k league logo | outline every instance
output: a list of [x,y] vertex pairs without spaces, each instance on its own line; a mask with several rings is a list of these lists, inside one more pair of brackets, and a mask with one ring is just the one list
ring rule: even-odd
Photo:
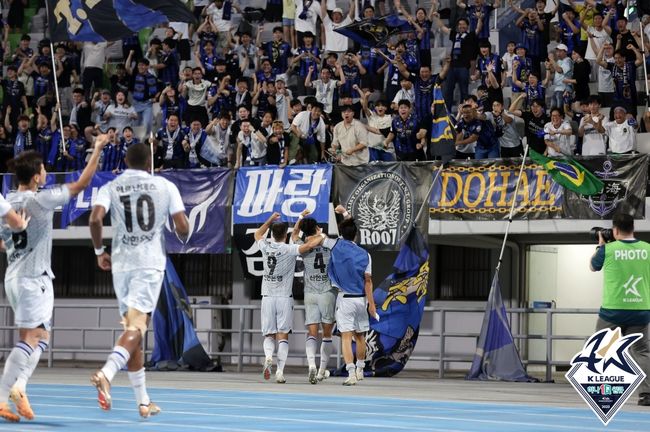
[[400,243],[402,236],[406,234],[413,220],[413,198],[409,187],[402,177],[395,173],[389,172],[380,172],[371,175],[363,179],[351,194],[346,205],[349,212],[355,216],[359,228],[360,242],[361,246],[396,245]]
[[603,329],[592,336],[585,344],[581,352],[577,354],[571,361],[572,367],[566,375],[566,377],[579,394],[587,403],[603,424],[607,425],[645,378],[644,373],[628,352],[632,344],[643,336],[639,332],[622,337],[620,328],[615,329]]

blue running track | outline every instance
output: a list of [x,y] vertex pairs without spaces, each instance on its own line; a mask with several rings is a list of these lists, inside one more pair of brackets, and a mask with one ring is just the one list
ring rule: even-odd
[[238,432],[293,431],[319,432],[324,431],[376,432],[381,431],[496,431],[501,432],[550,431],[554,432],[569,431],[650,431],[650,412],[620,412],[605,429],[588,408],[567,408],[506,404],[428,401],[376,397],[326,396],[294,393],[284,394],[259,392],[186,390],[153,388],[149,390],[152,399],[160,405],[163,411],[160,415],[142,421],[136,411],[132,389],[125,387],[113,387],[113,410],[105,413],[97,407],[94,388],[87,386],[34,384],[29,386],[28,393],[37,418],[33,421],[22,421],[18,424],[0,423],[0,431],[76,431],[80,432],[113,431],[127,432],[140,430],[161,432],[218,431]]

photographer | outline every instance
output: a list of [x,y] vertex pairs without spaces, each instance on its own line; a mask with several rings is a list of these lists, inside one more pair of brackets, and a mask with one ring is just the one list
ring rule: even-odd
[[598,231],[599,243],[591,260],[590,267],[592,271],[604,270],[603,300],[596,326],[597,330],[620,327],[623,335],[640,333],[644,336],[632,345],[632,351],[635,359],[647,376],[639,388],[640,393],[638,405],[650,406],[650,345],[648,328],[650,321],[650,263],[648,259],[650,255],[650,244],[634,238],[634,219],[631,215],[616,213],[612,221],[613,227],[611,231]]

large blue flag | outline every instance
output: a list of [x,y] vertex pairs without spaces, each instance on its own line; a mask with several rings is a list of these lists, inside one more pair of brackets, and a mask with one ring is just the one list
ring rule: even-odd
[[98,42],[119,40],[132,35],[142,29],[168,22],[178,22],[195,23],[195,18],[192,12],[179,0],[48,0],[50,35],[53,42],[72,40]]
[[429,270],[429,254],[426,241],[416,226],[413,225],[394,263],[394,272],[385,279],[374,291],[374,297],[380,321],[371,320],[371,330],[367,336],[366,341],[368,348],[369,367],[373,376],[387,377],[399,373],[404,367],[414,350],[418,337],[420,324],[426,300]]
[[412,31],[412,27],[403,19],[396,14],[392,14],[387,16],[379,17],[369,18],[335,29],[335,31],[365,46],[375,47],[384,44],[391,36]]
[[192,314],[187,295],[184,287],[170,259],[168,257],[162,288],[156,309],[153,315],[154,345],[151,360],[154,369],[165,369],[170,368],[174,369],[179,366],[186,366],[195,370],[205,370],[213,368],[213,363],[202,346],[195,331],[192,319]]
[[495,272],[487,304],[478,344],[471,368],[465,379],[472,380],[492,380],[515,381],[537,381],[537,379],[529,376],[526,372],[514,342],[503,301],[497,272]]

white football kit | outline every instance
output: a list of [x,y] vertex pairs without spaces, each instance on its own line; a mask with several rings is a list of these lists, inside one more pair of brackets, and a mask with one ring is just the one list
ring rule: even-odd
[[155,309],[162,284],[166,262],[164,231],[169,216],[185,211],[179,191],[175,185],[163,177],[153,176],[145,171],[128,169],[120,176],[103,186],[100,190],[94,205],[104,207],[111,215],[111,223],[114,229],[111,258],[114,289],[119,303],[120,314],[124,315],[129,307],[144,313],[150,313]]
[[262,335],[281,333],[288,333],[292,330],[293,318],[293,303],[292,290],[296,259],[299,254],[299,246],[295,244],[280,243],[267,239],[260,239],[257,244],[262,253],[264,262],[264,273],[262,281],[262,292],[261,317]]
[[[4,228],[2,236],[5,243],[8,265],[5,277],[5,289],[9,303],[14,311],[16,327],[32,329],[41,326],[50,330],[54,298],[52,283],[54,275],[51,269],[52,234],[54,209],[67,203],[71,197],[68,187],[64,185],[36,192],[28,191],[19,191],[7,195],[7,202],[17,211],[24,209],[31,218],[26,230],[16,233]],[[3,204],[2,211],[6,215],[7,209]]]
[[[327,266],[330,259],[330,250],[324,247],[319,246],[303,256],[304,268],[304,293],[305,315],[305,325],[324,323],[330,324],[334,323],[335,317],[335,309],[337,293],[336,289],[332,287],[327,271]],[[303,244],[303,240],[298,240],[295,244]]]

